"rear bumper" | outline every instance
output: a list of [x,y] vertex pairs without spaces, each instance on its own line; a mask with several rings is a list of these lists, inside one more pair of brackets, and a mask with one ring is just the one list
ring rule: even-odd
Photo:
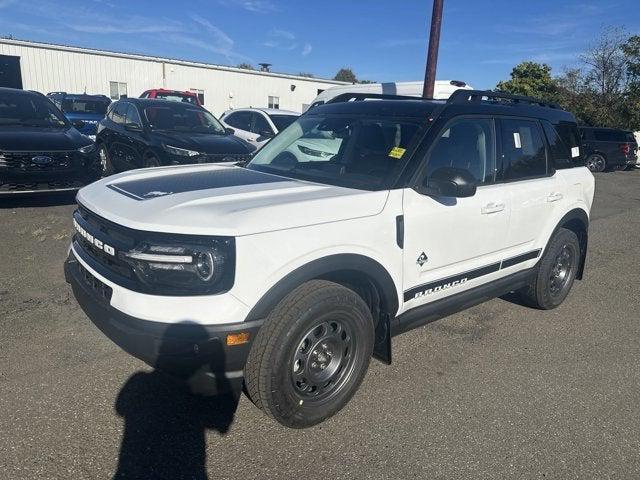
[[[64,265],[66,281],[71,284],[75,298],[89,319],[108,337],[122,349],[151,366],[187,381],[193,390],[209,394],[213,394],[241,388],[243,379],[243,371],[252,343],[263,321],[257,321],[219,325],[203,325],[189,322],[175,323],[155,322],[132,317],[110,306],[110,288],[92,275],[82,267],[71,252]],[[225,343],[228,334],[249,332],[249,342],[241,345],[229,346]]]

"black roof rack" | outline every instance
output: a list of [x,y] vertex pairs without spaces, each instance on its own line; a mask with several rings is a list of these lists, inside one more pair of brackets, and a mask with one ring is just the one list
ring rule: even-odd
[[350,93],[346,93],[338,95],[326,102],[326,104],[353,101],[359,101],[367,99],[376,99],[399,100],[420,100],[422,97],[408,96],[387,94],[369,93],[359,93],[354,92]]
[[447,101],[448,104],[479,103],[485,99],[489,101],[493,100],[497,101],[506,100],[514,104],[526,104],[555,109],[563,109],[557,104],[526,96],[516,95],[494,91],[470,90],[458,89],[451,95]]

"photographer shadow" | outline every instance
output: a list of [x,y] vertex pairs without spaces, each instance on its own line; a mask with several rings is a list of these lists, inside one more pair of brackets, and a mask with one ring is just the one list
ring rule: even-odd
[[[224,375],[224,362],[209,366],[216,379],[216,388],[224,393],[214,396],[194,395],[185,380],[196,375],[203,367],[181,365],[179,379],[162,372],[175,370],[176,360],[173,343],[165,340],[177,338],[171,332],[176,327],[169,327],[163,337],[156,364],[157,369],[150,372],[137,372],[130,377],[120,391],[115,404],[115,410],[124,420],[124,429],[117,470],[113,479],[191,479],[206,480],[206,431],[213,430],[222,435],[227,433],[233,421],[241,392],[234,391]],[[217,342],[211,345],[215,350],[211,358],[221,358],[222,348]],[[202,329],[202,339],[205,333]]]

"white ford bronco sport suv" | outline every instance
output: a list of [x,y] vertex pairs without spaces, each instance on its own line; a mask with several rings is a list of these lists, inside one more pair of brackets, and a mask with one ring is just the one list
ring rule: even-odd
[[[491,92],[460,90],[445,102],[367,94],[345,94],[307,112],[267,144],[247,165],[200,165],[151,168],[114,175],[79,191],[73,221],[76,231],[65,266],[66,277],[86,314],[104,333],[125,350],[153,366],[217,391],[242,387],[254,403],[279,422],[295,429],[314,425],[335,414],[349,401],[362,381],[372,356],[391,362],[391,337],[509,291],[517,291],[533,308],[550,309],[561,304],[584,268],[594,181],[581,156],[575,118],[558,107],[532,99]],[[311,139],[318,150],[314,155],[296,148]]]

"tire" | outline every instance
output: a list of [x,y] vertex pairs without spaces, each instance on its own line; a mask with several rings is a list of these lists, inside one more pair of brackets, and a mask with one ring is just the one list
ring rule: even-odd
[[588,157],[586,161],[586,165],[591,172],[603,172],[607,167],[606,160],[604,156],[598,153],[594,153]]
[[519,293],[526,304],[532,307],[547,310],[555,308],[563,302],[569,293],[574,282],[581,256],[580,247],[577,235],[568,229],[560,228],[552,238],[540,262],[536,277],[532,283]]
[[273,309],[256,337],[245,367],[245,385],[249,398],[268,415],[283,425],[292,428],[306,428],[324,421],[342,409],[356,392],[367,371],[374,345],[374,326],[370,310],[361,297],[351,290],[335,283],[322,280],[312,280],[296,288]]
[[98,146],[98,152],[99,160],[98,165],[99,175],[104,178],[109,176],[115,173],[115,170],[111,162],[106,146],[102,142]]

